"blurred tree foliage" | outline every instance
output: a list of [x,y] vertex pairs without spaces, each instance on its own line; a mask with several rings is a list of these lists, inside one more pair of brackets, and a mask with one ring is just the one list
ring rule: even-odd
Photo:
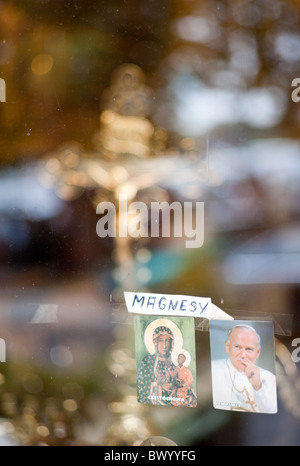
[[[298,137],[299,108],[291,99],[291,82],[299,73],[299,52],[300,36],[299,20],[300,6],[297,0],[228,0],[220,1],[162,0],[112,0],[74,1],[48,0],[39,1],[11,0],[1,2],[0,29],[0,77],[5,79],[7,86],[7,102],[0,107],[1,161],[9,163],[40,156],[67,140],[75,139],[90,149],[97,124],[103,91],[109,86],[111,72],[121,63],[132,62],[142,67],[157,96],[153,118],[171,131],[174,94],[170,90],[170,82],[177,76],[188,75],[213,89],[245,90],[266,87],[276,95],[284,113],[274,127],[265,129],[263,134],[268,135],[276,129],[276,135]],[[240,136],[251,137],[251,129],[238,126]],[[229,128],[215,133],[219,137],[235,133]]]

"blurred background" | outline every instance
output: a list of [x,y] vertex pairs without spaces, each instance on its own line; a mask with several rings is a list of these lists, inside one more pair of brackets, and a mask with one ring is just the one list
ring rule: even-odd
[[[0,103],[0,335],[6,346],[0,369],[0,445],[139,445],[153,435],[166,437],[179,445],[299,445],[300,423],[299,364],[292,360],[293,340],[300,337],[300,141],[299,137],[300,105],[291,98],[293,79],[300,77],[300,2],[296,0],[90,0],[20,0],[0,1],[0,77],[6,82],[5,97]],[[271,319],[275,322],[277,379],[279,408],[277,415],[254,415],[212,409],[209,337],[207,330],[196,330],[198,408],[147,407],[136,403],[136,377],[133,326],[124,306],[123,290],[136,290],[212,297],[212,302],[236,318]],[[205,235],[203,247],[189,250],[179,238],[101,238],[96,234],[97,206],[102,201],[116,202],[121,192],[131,200],[205,202]]]

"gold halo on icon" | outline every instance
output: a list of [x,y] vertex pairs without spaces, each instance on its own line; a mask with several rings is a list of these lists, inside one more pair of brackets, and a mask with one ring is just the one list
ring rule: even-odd
[[153,333],[157,327],[164,326],[170,329],[174,335],[174,339],[173,352],[178,354],[183,344],[183,339],[181,331],[175,323],[168,319],[156,319],[149,324],[146,329],[144,335],[144,342],[147,349],[149,353],[153,355],[155,352],[155,347],[153,341]]

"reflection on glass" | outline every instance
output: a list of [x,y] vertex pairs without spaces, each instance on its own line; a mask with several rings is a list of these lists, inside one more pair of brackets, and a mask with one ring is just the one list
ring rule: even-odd
[[[260,428],[267,442],[299,443],[299,380],[297,364],[291,362],[288,336],[284,335],[284,346],[277,345],[279,394],[283,411],[272,422],[271,430],[263,419],[258,426],[250,421],[216,417],[211,410],[210,374],[205,332],[197,332],[200,357],[199,386],[202,395],[195,418],[178,417],[177,411],[140,410],[135,402],[135,357],[131,349],[131,324],[122,305],[124,288],[206,295],[230,310],[294,314],[295,327],[299,333],[299,137],[300,105],[291,100],[291,81],[299,76],[300,9],[293,0],[205,0],[198,2],[179,0],[175,9],[172,2],[133,0],[131,9],[126,2],[86,2],[78,0],[75,7],[71,2],[2,2],[0,20],[0,65],[6,84],[6,102],[1,102],[0,123],[1,142],[0,205],[0,302],[1,336],[7,344],[7,357],[0,374],[0,444],[45,445],[98,444],[115,445],[137,445],[160,434],[179,444],[219,444],[245,443],[255,436],[254,444],[261,442]],[[128,202],[141,201],[148,207],[152,201],[205,202],[205,239],[203,247],[189,252],[174,238],[98,238],[96,206],[101,202],[118,203],[120,194],[126,194]],[[34,313],[39,309],[44,311],[43,302],[58,308],[58,321]],[[125,230],[126,218],[117,214],[118,225]]]

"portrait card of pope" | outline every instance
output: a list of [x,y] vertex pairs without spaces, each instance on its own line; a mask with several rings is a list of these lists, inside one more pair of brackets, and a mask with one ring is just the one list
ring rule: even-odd
[[195,326],[193,317],[168,317],[136,315],[134,318],[137,377],[137,399],[139,403],[155,405],[182,407],[196,407],[197,403],[196,386],[195,337]]
[[213,405],[216,409],[258,413],[277,413],[277,394],[275,364],[275,347],[273,322],[267,321],[266,322],[237,320],[232,321],[218,320],[209,322],[211,359],[212,387]]

